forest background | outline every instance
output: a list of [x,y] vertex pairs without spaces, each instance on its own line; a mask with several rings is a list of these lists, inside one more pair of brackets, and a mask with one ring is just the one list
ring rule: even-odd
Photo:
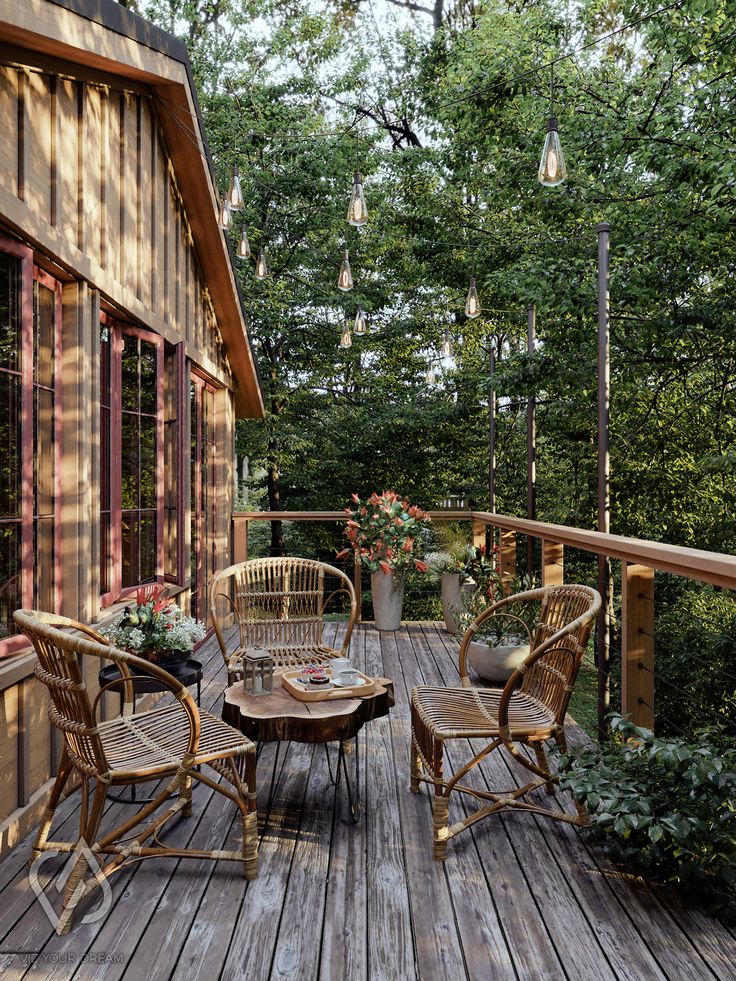
[[[240,424],[237,449],[254,476],[242,488],[248,509],[330,510],[343,507],[351,494],[392,487],[423,507],[436,507],[449,497],[488,507],[488,402],[491,383],[498,399],[496,493],[499,513],[526,513],[526,405],[532,394],[537,403],[537,516],[542,521],[596,527],[596,222],[611,223],[611,529],[614,533],[727,552],[736,546],[736,331],[734,327],[736,4],[733,0],[602,0],[468,3],[455,0],[127,0],[131,7],[187,41],[220,187],[225,191],[233,162],[239,165],[246,209],[234,216],[233,247],[244,222],[253,252],[266,248],[271,276],[257,282],[251,261],[238,261],[237,271],[263,380],[267,419]],[[719,720],[736,733],[736,620],[731,596],[667,576],[657,576],[658,711],[673,732]],[[551,64],[554,60],[554,106],[570,176],[559,188],[543,188],[535,178],[550,108]],[[323,529],[275,526],[263,549],[335,552]],[[363,229],[348,226],[345,215],[355,168],[363,174],[370,221]],[[369,330],[345,350],[337,345],[346,320],[352,324],[361,304]],[[477,280],[483,314],[473,321],[462,313],[470,276]],[[343,249],[349,250],[355,288],[346,294],[336,288]],[[565,560],[578,579],[594,582],[594,565],[571,553]],[[526,353],[527,305],[536,304],[538,349]],[[437,600],[416,595],[414,616],[434,616]],[[497,373],[489,379],[489,345],[498,350]],[[441,354],[446,329],[452,334],[453,357]]]

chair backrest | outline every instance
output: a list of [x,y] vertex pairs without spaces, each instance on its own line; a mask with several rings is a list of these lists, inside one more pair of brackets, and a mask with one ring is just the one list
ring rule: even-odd
[[[291,557],[275,557],[249,560],[229,567],[215,576],[210,591],[210,606],[214,626],[223,654],[227,659],[222,610],[223,606],[235,612],[240,630],[240,645],[243,649],[255,647],[295,651],[321,645],[323,636],[323,612],[329,600],[338,593],[347,593],[351,604],[351,617],[344,641],[344,650],[349,642],[357,610],[353,585],[342,571],[320,561]],[[328,576],[338,579],[338,587],[325,597],[325,581]]]
[[[98,732],[93,706],[83,677],[78,653],[90,653],[102,658],[108,658],[111,650],[104,637],[85,625],[63,617],[30,610],[19,610],[13,615],[18,627],[32,643],[38,656],[35,675],[50,691],[49,717],[52,725],[62,732],[68,751],[78,766],[90,775],[106,772],[108,768],[102,743]],[[81,636],[63,632],[59,627],[71,627],[87,636]]]
[[601,597],[595,589],[577,583],[544,587],[505,597],[481,613],[467,630],[460,647],[460,672],[462,685],[469,686],[466,652],[469,645],[479,628],[491,617],[505,614],[505,607],[528,603],[540,603],[539,619],[533,631],[529,631],[530,653],[520,667],[511,676],[505,687],[512,689],[520,685],[521,691],[542,703],[553,713],[558,722],[563,722],[572,691],[587,645],[592,627],[601,605]]

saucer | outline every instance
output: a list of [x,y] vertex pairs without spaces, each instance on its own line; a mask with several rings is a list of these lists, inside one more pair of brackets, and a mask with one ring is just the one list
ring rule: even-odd
[[364,678],[358,677],[355,682],[344,682],[337,679],[333,679],[333,685],[337,687],[358,687],[367,683]]

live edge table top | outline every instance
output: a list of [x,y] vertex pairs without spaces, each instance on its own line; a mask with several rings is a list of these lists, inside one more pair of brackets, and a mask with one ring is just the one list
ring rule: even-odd
[[243,691],[242,680],[225,690],[222,714],[223,720],[241,731],[255,742],[292,741],[306,743],[317,743],[352,739],[366,722],[387,715],[394,702],[393,682],[384,678],[374,678],[375,690],[368,695],[357,698],[338,698],[322,701],[302,702],[282,688],[280,677],[274,676],[272,693],[266,695],[252,696]]

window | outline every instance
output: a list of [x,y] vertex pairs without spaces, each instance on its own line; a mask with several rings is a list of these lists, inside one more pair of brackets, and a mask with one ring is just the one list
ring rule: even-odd
[[155,334],[117,323],[103,315],[100,348],[100,419],[101,425],[100,580],[104,603],[116,600],[121,590],[158,579],[163,577],[164,509],[163,480],[164,469],[163,392],[163,340]]
[[164,356],[164,459],[164,577],[168,582],[182,583],[186,575],[185,537],[182,531],[182,517],[185,509],[182,497],[184,490],[184,468],[185,454],[183,444],[183,436],[187,410],[186,399],[187,392],[185,350],[184,343],[174,346],[166,345]]
[[192,375],[191,396],[191,551],[192,615],[208,623],[207,591],[215,570],[215,430],[215,389],[197,375]]
[[3,451],[0,466],[0,656],[27,646],[25,638],[16,635],[12,615],[19,606],[32,607],[54,612],[61,608],[61,537],[59,476],[60,418],[61,285],[33,264],[31,251],[18,243],[0,238],[0,445]]

